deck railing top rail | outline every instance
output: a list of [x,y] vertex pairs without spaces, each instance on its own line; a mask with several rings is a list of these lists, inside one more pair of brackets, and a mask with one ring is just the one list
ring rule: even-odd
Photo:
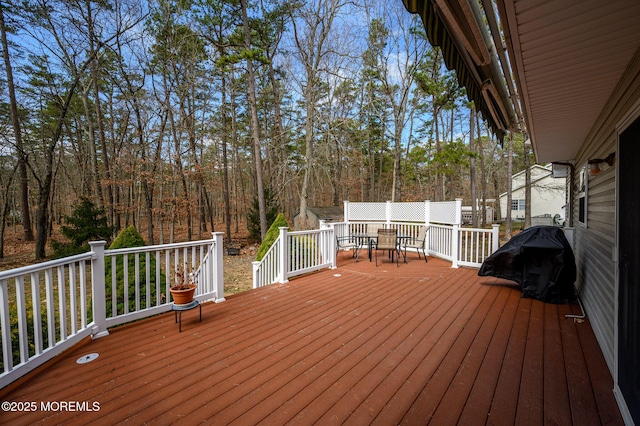
[[63,258],[34,264],[8,270],[4,271],[0,271],[0,280],[6,280],[21,276],[27,275],[33,273],[47,270],[85,260],[90,260],[94,254],[90,252],[80,254]]

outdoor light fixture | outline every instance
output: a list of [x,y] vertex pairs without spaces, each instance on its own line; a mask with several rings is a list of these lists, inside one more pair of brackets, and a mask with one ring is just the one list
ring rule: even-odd
[[606,158],[602,159],[592,159],[588,161],[590,175],[596,175],[601,171],[600,166],[602,163],[606,163],[608,166],[612,166],[614,162],[615,157],[615,153],[610,153]]

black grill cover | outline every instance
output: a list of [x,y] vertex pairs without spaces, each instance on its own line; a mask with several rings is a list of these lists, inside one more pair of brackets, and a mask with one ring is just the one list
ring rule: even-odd
[[516,235],[484,261],[478,273],[479,276],[492,276],[517,282],[522,288],[523,297],[530,297],[549,303],[564,303],[575,296],[573,285],[576,279],[576,270],[574,254],[561,228],[550,226],[536,226],[527,229]]

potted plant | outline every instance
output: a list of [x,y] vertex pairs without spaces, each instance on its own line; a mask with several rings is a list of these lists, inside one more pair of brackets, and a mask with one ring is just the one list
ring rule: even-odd
[[176,270],[176,275],[177,283],[170,288],[170,291],[174,304],[178,305],[182,305],[190,303],[193,301],[195,291],[197,286],[195,278],[195,274],[193,270],[189,270],[185,265],[182,270]]

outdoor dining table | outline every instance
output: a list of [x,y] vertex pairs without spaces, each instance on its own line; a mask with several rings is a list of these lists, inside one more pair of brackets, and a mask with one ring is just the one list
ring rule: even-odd
[[[368,251],[368,256],[370,263],[372,260],[372,253],[373,247],[377,241],[378,234],[360,233],[354,233],[349,236],[358,241],[358,245],[362,247],[366,244]],[[400,248],[405,247],[404,258],[404,263],[407,263],[406,254],[406,242],[412,238],[410,235],[401,234],[397,234],[396,237]],[[360,250],[358,250],[356,254],[356,262],[358,261],[359,257]]]

